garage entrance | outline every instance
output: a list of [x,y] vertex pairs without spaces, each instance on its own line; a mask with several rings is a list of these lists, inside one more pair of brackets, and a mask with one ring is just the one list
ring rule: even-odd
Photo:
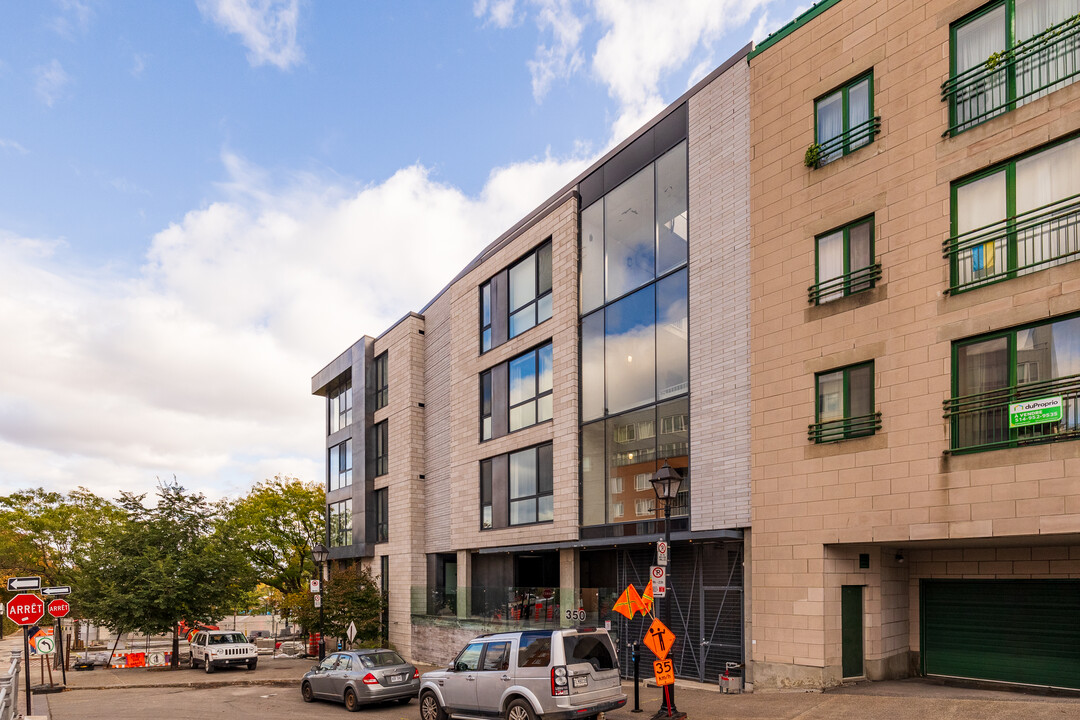
[[920,584],[921,663],[923,674],[1001,681],[1046,686],[1080,689],[1080,580],[924,580]]

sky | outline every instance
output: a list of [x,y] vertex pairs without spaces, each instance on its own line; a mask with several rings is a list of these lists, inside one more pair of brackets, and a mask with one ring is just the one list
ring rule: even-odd
[[35,486],[64,493],[82,485],[105,497],[152,492],[160,477],[215,498],[243,495],[255,482],[281,475],[322,482],[325,475],[324,400],[311,395],[311,376],[363,335],[376,336],[409,311],[418,311],[485,246],[751,40],[759,41],[807,8],[791,0],[475,0],[427,2],[347,0],[0,0],[0,472],[0,495]]

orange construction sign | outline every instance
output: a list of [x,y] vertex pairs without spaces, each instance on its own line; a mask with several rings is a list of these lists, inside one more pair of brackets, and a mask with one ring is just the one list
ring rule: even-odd
[[632,584],[624,590],[617,600],[612,609],[617,612],[623,615],[628,619],[632,619],[638,612],[644,613],[644,606],[641,598]]
[[653,663],[654,669],[654,673],[657,686],[663,687],[674,683],[674,677],[673,662],[669,657],[662,660],[658,660]]
[[649,648],[658,659],[662,659],[666,658],[671,649],[676,637],[660,620],[655,618],[647,631],[643,640],[644,644]]
[[641,606],[641,614],[644,615],[651,613],[653,608],[654,602],[652,585],[651,581],[646,583],[645,590],[640,596]]

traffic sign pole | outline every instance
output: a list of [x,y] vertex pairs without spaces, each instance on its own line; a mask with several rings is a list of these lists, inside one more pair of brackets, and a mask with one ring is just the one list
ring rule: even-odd
[[26,711],[25,716],[31,716],[33,713],[32,708],[30,679],[31,669],[29,649],[29,625],[23,625],[23,631],[25,666],[25,691]]

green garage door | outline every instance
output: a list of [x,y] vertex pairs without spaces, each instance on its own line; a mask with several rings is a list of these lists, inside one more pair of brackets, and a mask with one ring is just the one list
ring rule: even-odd
[[924,674],[994,680],[1057,687],[1080,688],[1080,580],[922,580],[921,585],[921,659]]

